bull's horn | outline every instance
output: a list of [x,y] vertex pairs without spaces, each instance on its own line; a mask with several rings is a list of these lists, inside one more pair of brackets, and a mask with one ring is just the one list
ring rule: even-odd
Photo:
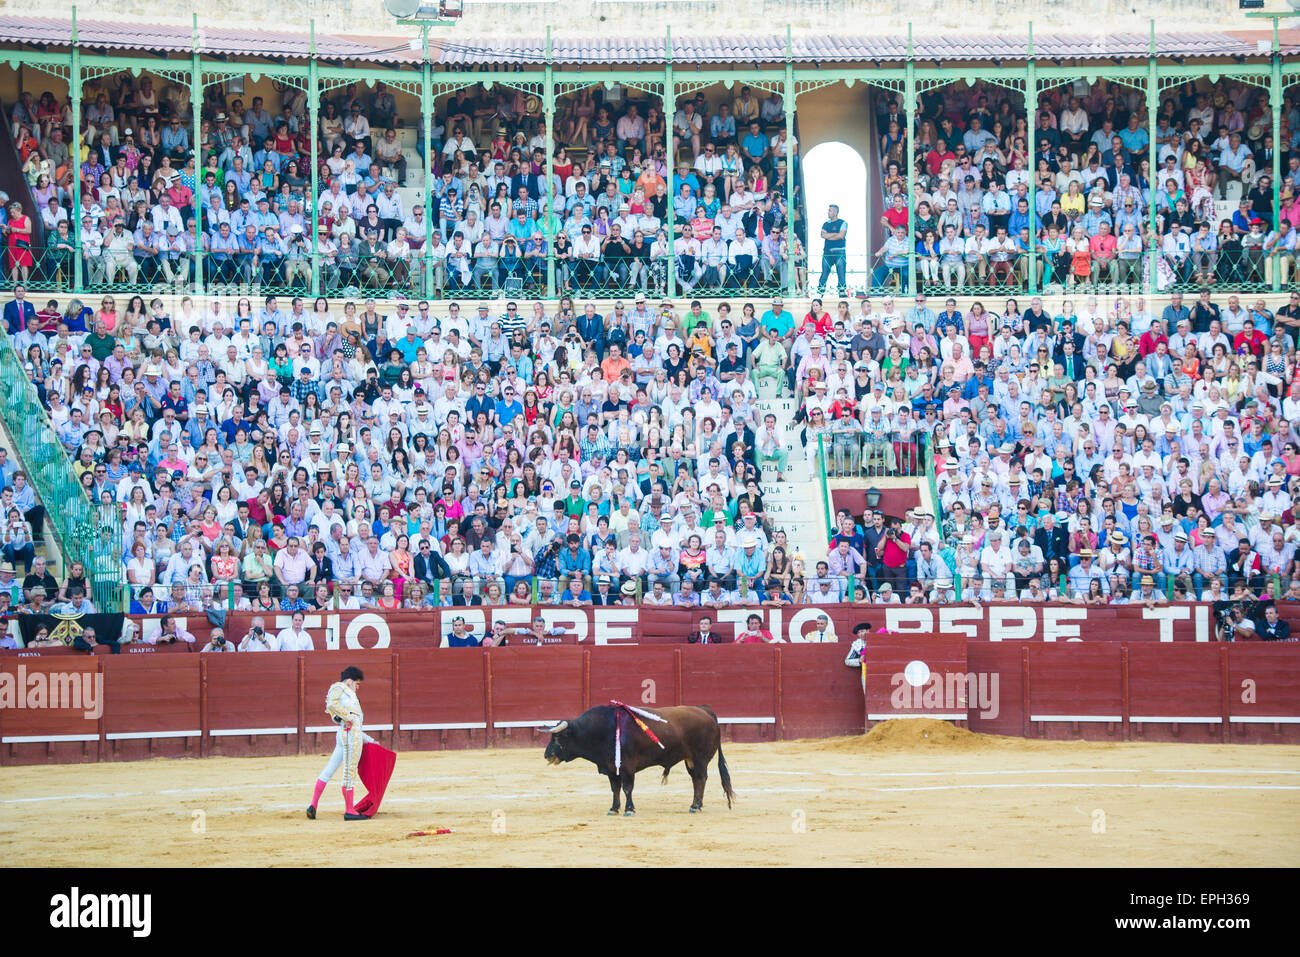
[[546,733],[553,734],[557,734],[566,729],[568,725],[568,721],[561,721],[560,723],[552,727],[543,729]]

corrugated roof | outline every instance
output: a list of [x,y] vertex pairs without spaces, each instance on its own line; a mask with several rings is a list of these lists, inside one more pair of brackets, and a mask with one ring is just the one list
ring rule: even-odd
[[[791,39],[791,56],[796,63],[829,63],[899,61],[907,57],[907,41],[901,36],[802,35]],[[779,62],[785,59],[785,38],[775,36],[740,37],[673,37],[673,62],[687,64]],[[556,63],[593,64],[663,63],[664,40],[653,37],[620,39],[601,38],[553,39],[553,58]],[[1028,57],[1027,37],[975,34],[967,36],[915,36],[912,55],[922,61],[988,60],[993,59],[1020,60]],[[1091,37],[1079,35],[1041,35],[1034,38],[1037,58],[1070,60],[1147,58],[1149,51],[1150,35],[1133,33]],[[1264,32],[1158,34],[1157,54],[1167,57],[1225,57],[1258,56],[1257,40],[1269,38]],[[503,39],[486,46],[459,39],[439,50],[442,63],[472,65],[496,62],[541,62],[545,59],[542,41]],[[1286,37],[1291,43],[1300,43],[1300,29]]]
[[[791,55],[799,63],[895,62],[906,58],[907,46],[904,36],[804,35],[792,38]],[[729,64],[784,61],[787,43],[782,35],[733,37],[686,36],[673,38],[673,60],[680,64]],[[663,64],[664,40],[657,36],[629,38],[556,38],[552,44],[553,61],[558,64],[605,65]],[[499,63],[541,64],[546,59],[543,39],[455,37],[430,38],[433,62],[448,65],[479,65]],[[192,48],[191,30],[182,26],[157,26],[78,20],[79,37],[84,47],[189,54]],[[1027,38],[1000,34],[915,36],[913,46],[914,58],[925,61],[1016,60],[1027,58]],[[309,42],[307,33],[204,26],[199,33],[203,53],[256,55],[301,60],[308,56]],[[1078,34],[1035,36],[1035,53],[1038,58],[1070,60],[1146,58],[1150,41],[1146,33],[1118,33],[1094,37]],[[1157,34],[1157,54],[1167,57],[1259,57],[1258,40],[1272,40],[1269,31],[1248,31],[1169,33]],[[317,53],[323,58],[389,63],[419,62],[419,52],[409,49],[409,35],[342,35],[317,32]],[[0,43],[68,46],[71,22],[50,18],[0,15]],[[1300,28],[1281,32],[1284,55],[1300,51]]]
[[[78,36],[83,48],[152,51],[166,53],[192,53],[193,36],[190,28],[179,26],[123,24],[78,19]],[[213,54],[236,54],[302,59],[309,55],[310,42],[308,33],[223,27],[201,27],[199,36],[201,52]],[[409,50],[408,38],[393,36],[359,38],[317,33],[317,52],[324,58],[402,60],[419,57]],[[5,15],[0,17],[0,41],[28,44],[66,46],[70,43],[71,21],[46,18]]]

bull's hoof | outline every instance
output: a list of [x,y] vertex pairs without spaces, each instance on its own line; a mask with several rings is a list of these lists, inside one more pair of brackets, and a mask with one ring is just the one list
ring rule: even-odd
[[628,810],[623,813],[623,817],[628,817],[635,816],[635,810]]
[[689,813],[700,813],[702,810],[702,808],[694,806],[689,807]]
[[615,809],[611,809],[607,812],[607,816],[616,816],[620,813],[618,809],[614,808]]

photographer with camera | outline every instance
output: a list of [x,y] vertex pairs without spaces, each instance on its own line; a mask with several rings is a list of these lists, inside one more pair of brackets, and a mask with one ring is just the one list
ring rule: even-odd
[[503,562],[502,572],[505,580],[507,592],[512,592],[517,582],[522,581],[527,581],[533,573],[535,566],[534,558],[523,544],[522,537],[518,532],[510,532],[509,551]]
[[877,575],[881,582],[889,582],[895,591],[906,591],[907,587],[906,565],[911,549],[911,539],[909,535],[901,531],[897,520],[891,519],[882,538],[876,544],[874,550],[878,562]]
[[276,636],[265,631],[264,622],[262,616],[257,616],[252,619],[250,629],[238,645],[238,652],[251,652],[274,651],[280,650],[280,646]]
[[201,653],[206,652],[234,652],[237,650],[233,643],[227,642],[221,629],[212,629],[209,643],[199,650]]

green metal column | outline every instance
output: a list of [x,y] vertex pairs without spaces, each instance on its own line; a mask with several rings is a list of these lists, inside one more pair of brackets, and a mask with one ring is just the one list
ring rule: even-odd
[[[788,257],[787,296],[792,299],[798,294],[797,270],[793,252],[795,248],[795,240],[794,217],[795,213],[794,192],[795,166],[793,145],[794,141],[794,124],[797,95],[793,71],[791,27],[787,23],[786,40],[785,85],[785,121],[787,136],[786,227]],[[808,227],[805,221],[805,232]]]
[[320,296],[320,261],[318,253],[320,185],[319,180],[318,124],[319,102],[319,69],[315,36],[314,17],[309,26],[309,49],[307,91],[308,103],[308,120],[310,127],[311,198],[309,203],[311,214],[309,253],[311,265],[310,272],[310,287],[313,298]]
[[908,295],[914,295],[918,288],[916,272],[917,265],[914,238],[914,210],[915,206],[914,187],[914,148],[916,96],[916,82],[913,55],[912,24],[908,24],[907,55],[905,85],[905,117],[906,127],[903,138],[905,144],[904,161],[906,167],[907,227],[908,271]]
[[77,8],[73,5],[71,15],[71,62],[69,78],[72,118],[72,136],[69,144],[73,177],[73,215],[70,223],[74,246],[74,289],[81,290],[85,288],[80,233],[81,201],[80,168],[81,139],[80,124],[82,108],[81,58],[77,22]]
[[434,121],[434,114],[432,90],[432,71],[429,54],[427,25],[422,28],[422,76],[421,103],[423,139],[422,147],[425,191],[424,201],[426,214],[425,219],[425,237],[422,249],[424,257],[421,294],[426,297],[433,295],[433,276],[436,266],[431,257],[434,248],[433,235],[433,207],[432,202],[433,190],[432,159],[429,134]]
[[[1278,19],[1274,18],[1271,60],[1270,104],[1272,113],[1273,154],[1271,175],[1272,179],[1272,217],[1273,230],[1275,233],[1280,225],[1280,189],[1282,180],[1281,161],[1281,115],[1283,96],[1280,49],[1278,34]],[[1276,258],[1270,270],[1272,274],[1271,286],[1272,292],[1279,292],[1281,288],[1281,260]]]
[[668,260],[666,282],[666,296],[672,298],[676,295],[675,258],[676,225],[674,203],[677,192],[674,187],[675,158],[674,127],[674,120],[676,109],[672,62],[671,26],[666,28],[665,56],[664,97],[666,160],[666,178],[668,183],[667,222]]
[[547,236],[546,224],[558,215],[554,207],[561,198],[553,190],[554,164],[555,85],[552,58],[551,28],[548,24],[546,35],[546,54],[543,105],[546,129],[545,146],[545,163],[543,195],[545,199],[545,208],[540,214],[547,251],[546,276],[546,294],[548,298],[555,298],[555,235]]
[[204,211],[200,199],[199,188],[201,184],[202,168],[199,162],[201,155],[201,120],[203,96],[202,68],[200,56],[200,41],[197,23],[197,13],[193,13],[192,23],[192,56],[190,88],[192,119],[192,145],[195,167],[195,180],[192,201],[194,215],[193,230],[194,241],[192,287],[196,295],[202,295],[204,287],[203,276],[202,225],[201,218]]
[[1146,102],[1148,113],[1148,168],[1148,207],[1149,225],[1152,248],[1150,268],[1147,272],[1149,279],[1146,291],[1149,296],[1157,293],[1157,265],[1160,252],[1159,239],[1156,227],[1155,207],[1156,183],[1158,164],[1158,149],[1156,141],[1156,122],[1159,106],[1158,68],[1156,58],[1156,40],[1154,18],[1150,23],[1150,35]]
[[1036,133],[1037,81],[1032,22],[1028,26],[1027,67],[1025,98],[1026,119],[1028,130],[1026,170],[1029,176],[1029,212],[1030,234],[1028,261],[1028,289],[1031,296],[1038,293],[1038,277],[1037,230],[1035,225],[1036,201]]

